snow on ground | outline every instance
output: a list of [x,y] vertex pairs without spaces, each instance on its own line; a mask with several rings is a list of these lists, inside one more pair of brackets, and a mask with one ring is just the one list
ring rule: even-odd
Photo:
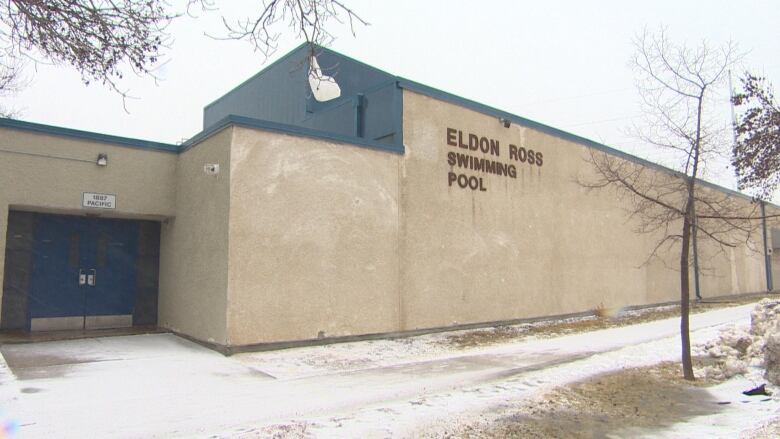
[[[327,372],[340,372],[397,365],[438,359],[453,355],[454,348],[447,338],[461,335],[492,331],[495,328],[485,328],[431,333],[419,336],[345,343],[261,352],[240,354],[233,357],[243,363],[255,366],[278,378],[288,378],[318,375]],[[543,327],[552,323],[561,323],[594,320],[594,316],[585,316],[558,320],[523,323],[504,327],[507,331],[520,336],[532,328]],[[627,311],[624,315],[638,314],[650,310],[638,311]],[[669,307],[657,307],[656,310],[665,309]]]
[[[649,366],[662,361],[680,361],[679,340],[676,336],[637,344],[599,354],[574,356],[583,359],[559,364],[556,360],[523,368],[519,367],[492,381],[405,401],[398,401],[378,407],[367,407],[354,414],[328,417],[291,419],[272,428],[258,430],[267,433],[278,431],[280,426],[305,424],[307,433],[314,437],[368,438],[395,437],[411,438],[422,437],[448,437],[459,425],[477,423],[491,423],[503,416],[520,400],[544,393],[555,387],[575,382],[591,376],[612,372],[623,368]],[[769,401],[742,396],[741,392],[764,382],[757,371],[747,378],[738,378],[710,388],[713,398],[731,403],[716,415],[699,417],[674,426],[667,431],[632,432],[631,437],[684,437],[733,438],[752,425],[757,425],[776,416],[780,407],[780,398],[773,398]],[[700,343],[717,338],[722,325],[695,330],[692,339]],[[578,343],[588,337],[577,337],[565,342]]]
[[728,403],[722,411],[708,415],[696,417],[687,422],[678,423],[666,430],[655,432],[648,432],[647,436],[658,438],[737,438],[753,429],[774,418],[780,414],[780,397],[744,396],[741,392],[751,389],[764,382],[762,377],[763,371],[752,370],[744,376],[739,376],[707,389],[714,399],[723,403]]
[[[449,338],[469,334],[491,331],[495,328],[461,330],[434,333],[412,337],[354,342],[235,355],[234,358],[246,364],[250,364],[280,379],[318,375],[327,372],[340,372],[420,362],[453,356],[457,350],[449,342]],[[502,327],[507,331],[520,337],[530,330],[542,328],[551,324],[561,324],[596,320],[592,315],[562,319],[523,323]],[[619,310],[615,316],[623,318],[672,309],[674,305],[632,310]],[[467,349],[472,353],[490,349],[494,346]],[[524,341],[536,340],[537,336],[527,336]]]
[[[267,437],[401,437],[440,436],[457,424],[486,417],[519,399],[599,373],[679,359],[678,322],[677,318],[547,339],[534,338],[465,350],[452,349],[445,344],[447,333],[392,340],[380,340],[248,354],[226,357],[169,334],[161,334],[1,346],[2,353],[14,376],[0,364],[0,408],[20,424],[19,437]],[[728,323],[748,323],[752,304],[692,315],[693,342],[702,344],[717,337],[719,328]],[[716,437],[729,437],[746,427],[743,408],[752,405],[735,401],[735,389],[744,391],[751,378],[744,382],[730,381],[715,389],[734,400],[722,413],[734,413],[734,417],[719,417]],[[750,424],[769,419],[780,407],[776,398],[750,409]],[[716,421],[695,419],[680,427],[697,431]]]

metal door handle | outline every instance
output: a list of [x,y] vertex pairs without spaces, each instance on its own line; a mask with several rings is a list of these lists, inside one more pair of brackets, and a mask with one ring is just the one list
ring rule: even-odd
[[96,269],[89,269],[90,273],[87,277],[87,284],[90,286],[94,287],[96,283]]
[[80,286],[85,285],[87,280],[86,278],[86,274],[85,274],[83,269],[80,269],[79,272],[79,276],[78,281]]

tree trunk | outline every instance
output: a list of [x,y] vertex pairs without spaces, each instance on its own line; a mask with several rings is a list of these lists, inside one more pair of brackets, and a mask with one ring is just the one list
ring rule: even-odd
[[693,381],[695,378],[693,372],[690,343],[689,322],[689,262],[691,225],[690,220],[690,203],[687,203],[689,207],[683,221],[682,242],[682,248],[680,260],[681,279],[681,295],[680,299],[681,315],[680,327],[681,331],[682,358],[683,374],[685,379]]

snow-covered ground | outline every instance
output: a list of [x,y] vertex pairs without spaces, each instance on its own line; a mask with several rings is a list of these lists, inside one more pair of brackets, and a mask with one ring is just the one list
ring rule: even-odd
[[[19,423],[18,437],[268,437],[412,437],[445,435],[453,426],[486,417],[519,400],[599,373],[679,359],[678,319],[673,319],[552,338],[531,338],[465,350],[455,349],[446,343],[448,334],[435,334],[404,339],[370,341],[237,355],[228,358],[170,334],[159,334],[2,346],[4,362],[0,363],[0,414]],[[736,437],[740,431],[774,417],[780,407],[777,397],[765,402],[741,396],[740,392],[761,381],[754,367],[747,375],[708,389],[716,399],[731,402],[715,417],[701,416],[652,434],[673,437]],[[753,304],[692,315],[693,341],[701,345],[716,338],[723,324],[748,324]]]

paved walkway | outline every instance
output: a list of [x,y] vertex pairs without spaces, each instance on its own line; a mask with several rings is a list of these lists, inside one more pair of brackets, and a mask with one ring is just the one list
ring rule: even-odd
[[[170,334],[151,334],[1,346],[0,350],[8,367],[0,369],[0,402],[5,416],[16,420],[20,426],[20,438],[121,437],[229,436],[245,434],[252,438],[261,426],[297,419],[359,419],[358,412],[374,414],[364,421],[382,423],[383,409],[417,401],[522,376],[528,372],[568,363],[596,354],[677,336],[678,319],[671,319],[549,339],[539,339],[498,345],[472,351],[448,351],[435,358],[374,367],[369,363],[335,372],[330,369],[318,374],[276,376],[272,368],[263,368],[262,353],[227,357]],[[692,329],[706,328],[747,319],[753,304],[692,315]],[[386,435],[388,430],[364,424],[366,435]],[[303,358],[310,347],[296,350]],[[275,364],[275,369],[284,370],[284,365]]]
[[134,327],[105,329],[72,330],[62,331],[39,331],[33,332],[21,330],[0,330],[0,345],[23,343],[31,343],[47,341],[54,341],[117,336],[156,333],[166,333],[170,331],[153,326],[132,326]]

